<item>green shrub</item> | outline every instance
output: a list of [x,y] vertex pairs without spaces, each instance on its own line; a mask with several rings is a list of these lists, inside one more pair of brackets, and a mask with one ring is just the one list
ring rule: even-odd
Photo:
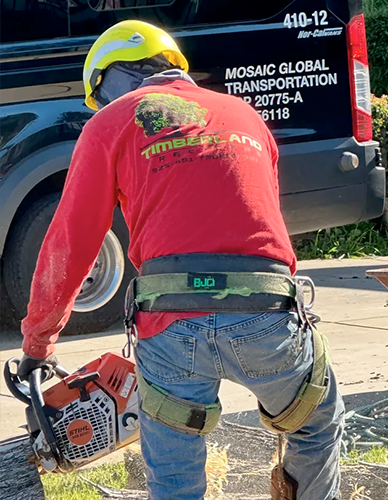
[[368,53],[371,81],[371,90],[375,95],[380,96],[384,94],[388,94],[388,0],[364,0],[364,9],[368,46]]
[[382,153],[383,165],[388,168],[387,156],[388,146],[388,95],[384,95],[380,98],[376,97],[372,95],[372,115],[373,137],[376,140],[380,142]]
[[328,230],[321,230],[317,232],[313,240],[299,240],[294,245],[298,260],[344,258],[354,258],[367,257],[373,255],[384,256],[388,255],[388,239],[375,230],[373,223],[367,222],[360,222],[362,223],[335,228]]

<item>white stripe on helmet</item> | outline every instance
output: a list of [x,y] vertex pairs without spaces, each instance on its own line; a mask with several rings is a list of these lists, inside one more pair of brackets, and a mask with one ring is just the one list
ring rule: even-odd
[[145,42],[145,38],[139,33],[135,32],[128,40],[115,40],[107,43],[98,50],[94,56],[90,64],[88,69],[84,69],[84,81],[88,81],[94,69],[101,59],[111,52],[121,49],[130,48],[134,48],[139,46]]

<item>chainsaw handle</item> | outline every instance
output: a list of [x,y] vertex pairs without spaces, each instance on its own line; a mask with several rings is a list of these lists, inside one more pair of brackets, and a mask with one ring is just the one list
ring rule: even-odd
[[70,371],[69,373],[65,368],[60,365],[57,365],[57,366],[53,368],[53,370],[55,374],[58,378],[63,379],[69,375],[70,375]]
[[44,372],[47,371],[43,368],[37,368],[31,372],[29,376],[30,394],[31,403],[36,417],[38,422],[39,427],[42,431],[46,439],[47,443],[51,446],[56,440],[52,428],[46,415],[44,411],[44,407],[45,403],[43,397],[41,389],[41,384],[46,376]]
[[53,366],[49,364],[45,365],[44,365],[39,368],[37,368],[30,373],[32,373],[36,370],[40,369],[41,371],[40,381],[40,385],[49,380],[54,376],[55,376],[61,380],[71,374],[66,369],[59,365]]
[[22,402],[27,405],[31,405],[30,391],[28,385],[20,380],[16,373],[12,373],[11,366],[14,362],[18,367],[20,360],[16,358],[10,358],[5,364],[3,373],[6,385],[11,394],[16,398]]
[[50,378],[53,373],[61,379],[66,377],[70,373],[61,366],[53,367],[49,365],[34,369],[29,375],[28,383],[22,382],[18,376],[11,369],[11,364],[19,365],[21,359],[13,358],[5,362],[4,371],[4,378],[7,386],[12,395],[33,409],[39,428],[42,432],[59,467],[63,471],[67,471],[72,470],[72,466],[64,457],[59,449],[53,429],[45,409],[45,403],[41,388],[41,384]]
[[[13,396],[22,402],[27,405],[31,405],[30,389],[30,385],[20,380],[16,372],[13,372],[11,368],[12,364],[19,365],[21,359],[15,358],[10,358],[5,364],[3,373],[7,388]],[[58,364],[55,368],[51,367],[40,369],[39,385],[50,377],[50,371],[55,374],[58,378],[62,379],[71,374],[66,369],[59,365]]]
[[58,446],[56,437],[49,418],[46,413],[45,408],[45,403],[41,389],[41,385],[47,376],[47,371],[44,367],[33,370],[29,376],[30,393],[31,403],[38,425],[44,436],[46,442],[50,448],[51,452],[59,467],[63,471],[69,471],[73,469],[71,465],[64,457]]

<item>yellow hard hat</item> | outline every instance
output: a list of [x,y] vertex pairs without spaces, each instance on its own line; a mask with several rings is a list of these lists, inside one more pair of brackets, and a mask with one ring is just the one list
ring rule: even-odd
[[161,29],[145,22],[134,20],[127,20],[116,24],[104,32],[95,42],[90,49],[85,61],[83,75],[83,79],[86,97],[85,102],[88,107],[94,110],[99,110],[92,94],[97,86],[101,83],[103,70],[113,63],[121,61],[131,62],[153,57],[162,53],[171,64],[181,67],[183,71],[188,72],[189,66],[186,59],[171,36]]

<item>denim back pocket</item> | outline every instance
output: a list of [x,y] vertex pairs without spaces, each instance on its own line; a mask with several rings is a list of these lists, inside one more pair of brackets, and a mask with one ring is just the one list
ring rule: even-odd
[[136,359],[144,374],[149,373],[155,379],[165,382],[175,382],[193,377],[194,373],[195,338],[189,335],[171,332],[168,329],[152,337],[139,340],[136,350]]
[[295,321],[292,315],[283,316],[283,317],[269,325],[261,325],[263,328],[259,331],[247,333],[246,335],[240,335],[230,341],[234,353],[243,372],[247,378],[255,378],[271,376],[281,373],[291,367],[295,362],[299,354],[298,347],[298,340],[296,332],[292,333],[288,327],[289,323]]

